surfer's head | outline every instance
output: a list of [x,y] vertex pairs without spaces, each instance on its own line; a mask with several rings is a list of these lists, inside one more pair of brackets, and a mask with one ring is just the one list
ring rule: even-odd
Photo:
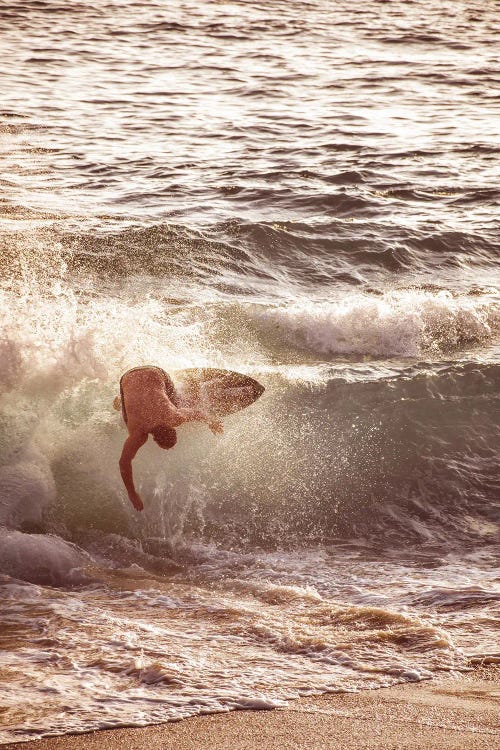
[[174,447],[177,441],[177,435],[175,429],[161,425],[154,428],[151,432],[153,438],[158,445],[162,448],[166,450]]

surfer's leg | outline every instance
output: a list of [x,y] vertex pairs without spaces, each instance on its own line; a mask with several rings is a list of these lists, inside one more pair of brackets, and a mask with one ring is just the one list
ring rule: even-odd
[[178,401],[179,401],[175,386],[171,377],[163,370],[165,388],[167,395],[169,399],[175,406],[179,405]]

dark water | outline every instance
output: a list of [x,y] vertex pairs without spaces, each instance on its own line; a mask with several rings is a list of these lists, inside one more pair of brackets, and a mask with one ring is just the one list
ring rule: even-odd
[[[424,678],[494,658],[498,547],[500,343],[498,137],[499,6],[492,2],[277,2],[39,2],[0,4],[1,179],[0,486],[0,673],[1,741],[122,724],[139,724],[240,707],[270,707],[299,694],[374,687]],[[111,406],[121,372],[143,362],[173,370],[199,366],[225,367],[250,374],[267,386],[264,396],[246,412],[227,418],[225,435],[217,438],[199,426],[184,427],[175,450],[166,455],[149,443],[135,461],[136,479],[147,508],[139,518],[129,506],[116,468],[125,429]]]

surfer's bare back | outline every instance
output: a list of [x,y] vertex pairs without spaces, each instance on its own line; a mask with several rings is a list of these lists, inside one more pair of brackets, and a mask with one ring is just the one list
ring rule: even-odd
[[158,445],[165,450],[173,448],[177,441],[176,428],[189,421],[206,422],[213,433],[223,433],[222,421],[214,419],[201,410],[177,406],[177,398],[174,385],[169,375],[159,367],[146,366],[132,369],[125,373],[120,380],[120,397],[115,398],[114,407],[121,411],[129,433],[124,445],[119,463],[121,475],[131,502],[138,512],[143,510],[143,503],[135,488],[132,469],[132,462],[138,451],[146,442],[150,433]]

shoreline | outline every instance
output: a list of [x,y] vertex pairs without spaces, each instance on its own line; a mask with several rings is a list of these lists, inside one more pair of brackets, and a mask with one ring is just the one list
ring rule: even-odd
[[284,708],[262,711],[246,710],[196,716],[178,721],[144,727],[105,729],[78,735],[65,735],[1,745],[2,750],[26,749],[31,750],[114,750],[132,749],[163,750],[170,747],[179,750],[206,750],[207,746],[219,750],[273,750],[278,747],[282,750],[302,749],[306,750],[397,750],[423,748],[435,750],[491,750],[500,734],[498,720],[500,705],[500,669],[496,666],[480,667],[463,675],[352,693],[337,693],[297,699]]

